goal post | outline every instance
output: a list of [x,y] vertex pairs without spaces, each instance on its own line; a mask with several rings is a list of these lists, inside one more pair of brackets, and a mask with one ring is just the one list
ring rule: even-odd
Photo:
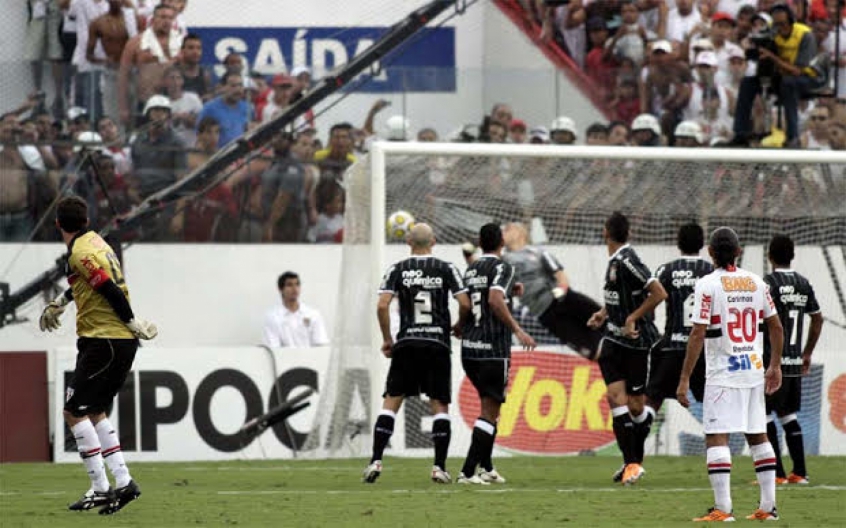
[[[378,412],[388,364],[379,351],[382,340],[375,317],[376,290],[385,267],[408,254],[408,247],[386,234],[386,219],[393,211],[404,210],[433,227],[438,241],[434,254],[464,268],[459,244],[474,239],[482,223],[520,221],[530,226],[533,238],[560,259],[576,289],[600,302],[607,252],[601,240],[602,222],[615,209],[630,216],[633,243],[651,270],[677,256],[676,233],[681,224],[696,219],[707,232],[721,224],[736,228],[744,248],[741,265],[760,274],[767,273],[766,243],[773,234],[787,232],[797,243],[796,269],[811,278],[827,319],[815,356],[815,368],[804,384],[802,422],[811,454],[846,454],[846,402],[828,394],[846,384],[846,357],[842,352],[846,319],[846,152],[821,151],[655,148],[400,142],[374,142],[370,153],[347,171],[343,261],[329,373],[321,383],[316,423],[303,451],[317,457],[364,457],[369,452],[373,423]],[[514,314],[542,343],[534,354],[515,353],[508,402],[504,404],[497,442],[497,455],[534,454],[616,453],[599,369],[556,342],[533,317],[518,307]],[[668,403],[646,447],[653,454],[701,454],[701,415]],[[400,412],[387,456],[431,456],[428,433],[431,422],[426,402],[411,398]],[[464,457],[477,410],[472,389],[462,373],[458,343],[453,341],[453,439],[450,457]],[[658,328],[663,330],[663,306],[656,313]]]

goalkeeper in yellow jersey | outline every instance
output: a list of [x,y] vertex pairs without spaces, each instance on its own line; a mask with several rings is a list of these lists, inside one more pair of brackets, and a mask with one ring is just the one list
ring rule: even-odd
[[[101,515],[113,514],[140,496],[141,491],[130,475],[122,454],[117,433],[106,416],[106,412],[130,370],[138,347],[138,339],[152,339],[158,334],[154,324],[134,318],[120,264],[112,248],[95,232],[88,229],[89,222],[86,202],[74,196],[64,198],[58,203],[56,223],[68,248],[67,277],[71,287],[45,308],[40,319],[41,331],[51,331],[60,327],[60,316],[71,299],[77,303],[78,353],[74,375],[67,389],[63,415],[74,437],[92,485],[81,499],[69,506],[70,510],[86,510],[98,508]],[[105,471],[104,460],[114,476],[117,485],[112,489]]]

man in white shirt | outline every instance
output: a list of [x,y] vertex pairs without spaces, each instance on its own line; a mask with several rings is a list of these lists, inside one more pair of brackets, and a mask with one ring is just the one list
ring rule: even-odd
[[673,42],[680,46],[684,44],[691,35],[692,30],[698,25],[703,22],[700,11],[694,7],[694,0],[676,0],[676,7],[669,11],[666,26],[666,32],[664,38]]
[[279,277],[277,284],[282,300],[282,304],[271,309],[267,315],[264,328],[264,344],[270,347],[311,347],[328,345],[329,341],[322,316],[318,311],[299,302],[301,288],[299,276],[295,272],[287,271]]

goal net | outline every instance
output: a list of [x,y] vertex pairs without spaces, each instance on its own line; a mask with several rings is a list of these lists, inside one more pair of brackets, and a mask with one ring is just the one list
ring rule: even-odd
[[[623,211],[632,224],[630,241],[652,271],[678,256],[677,229],[686,222],[697,221],[707,232],[725,224],[737,230],[744,249],[741,266],[762,275],[769,272],[765,245],[775,233],[788,233],[797,245],[795,268],[813,282],[827,322],[815,352],[813,370],[803,381],[803,400],[800,418],[808,454],[843,454],[846,429],[846,360],[842,350],[846,337],[846,253],[846,153],[698,149],[528,146],[477,144],[376,143],[370,155],[351,168],[346,175],[346,213],[342,273],[330,370],[321,384],[315,425],[303,451],[317,457],[363,457],[368,454],[389,363],[379,352],[381,338],[375,318],[376,288],[386,266],[408,255],[408,247],[388,233],[384,225],[390,214],[401,209],[433,227],[437,238],[435,255],[465,268],[460,244],[475,241],[480,226],[488,222],[522,222],[529,228],[533,244],[547,248],[564,264],[573,288],[600,302],[608,255],[602,239],[602,224],[612,211]],[[495,455],[617,454],[604,385],[597,364],[581,358],[553,336],[517,302],[513,313],[540,345],[533,353],[514,350],[507,401],[501,411]],[[700,405],[685,410],[672,400],[664,404],[647,445],[647,453],[680,455],[704,453]],[[386,456],[431,456],[429,402],[413,397],[404,403]],[[459,343],[453,340],[452,458],[464,457],[479,410],[478,397],[461,369]],[[656,312],[656,324],[663,331],[664,306]],[[740,436],[731,442],[738,452],[744,447]]]

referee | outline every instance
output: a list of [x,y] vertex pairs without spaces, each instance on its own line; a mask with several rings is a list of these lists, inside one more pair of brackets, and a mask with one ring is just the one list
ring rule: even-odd
[[563,267],[555,257],[549,252],[528,244],[530,234],[522,223],[511,223],[506,225],[503,234],[507,252],[502,259],[513,266],[516,272],[516,281],[524,284],[524,292],[520,302],[526,305],[533,316],[537,317],[541,324],[562,342],[572,348],[585,358],[595,360],[602,335],[602,331],[587,327],[586,323],[592,314],[600,310],[601,306],[590,298],[569,288],[569,280]]

